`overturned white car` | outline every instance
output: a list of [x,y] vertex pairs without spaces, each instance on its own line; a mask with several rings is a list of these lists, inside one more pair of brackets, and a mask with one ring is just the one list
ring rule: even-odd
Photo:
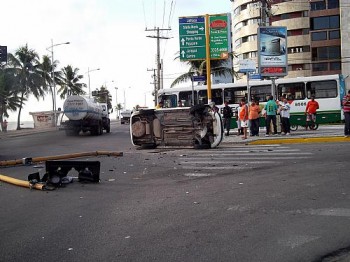
[[149,109],[137,111],[132,114],[130,124],[130,132],[133,145],[143,148],[156,148],[157,146],[170,147],[176,146],[179,147],[192,147],[198,149],[203,149],[214,148],[218,146],[222,140],[223,136],[223,128],[220,114],[212,111],[210,105],[196,105],[192,107],[167,108],[157,109]]

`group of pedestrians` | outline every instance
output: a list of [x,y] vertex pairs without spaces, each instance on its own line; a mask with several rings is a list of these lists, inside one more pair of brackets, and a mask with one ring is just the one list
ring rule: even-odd
[[[290,111],[291,107],[287,99],[286,95],[281,96],[280,101],[275,101],[273,96],[270,95],[267,102],[264,107],[260,107],[259,100],[254,100],[248,105],[245,99],[241,99],[240,104],[236,112],[236,117],[238,129],[238,135],[242,135],[242,139],[247,139],[247,131],[249,126],[250,132],[250,136],[259,136],[259,124],[261,115],[265,117],[266,132],[265,136],[270,136],[271,133],[275,135],[278,133],[277,128],[277,117],[280,116],[281,128],[281,135],[290,135]],[[306,115],[306,129],[314,123],[316,119],[316,110],[319,109],[319,105],[314,96],[312,96],[310,101],[307,104],[305,113]],[[233,112],[227,101],[226,100],[223,110],[224,128],[226,131],[226,136],[230,135],[229,134]],[[350,92],[348,102],[349,106],[348,110],[350,111]],[[350,122],[350,115],[349,117],[348,116]]]
[[[250,129],[250,136],[259,136],[259,125],[261,109],[259,105],[259,101],[254,101],[249,105],[247,104],[245,99],[241,99],[240,104],[236,112],[236,118],[238,129],[238,135],[242,135],[242,139],[247,139],[248,131],[248,126]],[[229,106],[227,101],[225,101],[225,105],[223,109],[223,116],[224,128],[226,131],[226,136],[229,136],[230,127],[231,125],[231,121],[233,114],[232,108]]]

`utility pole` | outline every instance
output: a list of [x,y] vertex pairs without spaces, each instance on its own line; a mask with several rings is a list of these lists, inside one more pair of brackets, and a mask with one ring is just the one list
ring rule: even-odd
[[[160,29],[158,26],[157,28],[151,29],[147,29],[144,31],[156,31],[157,35],[155,36],[148,36],[146,37],[152,38],[156,38],[157,40],[157,82],[156,80],[157,86],[157,90],[160,90],[161,86],[161,69],[160,52],[160,39],[171,39],[168,37],[164,37],[160,36],[160,31],[168,31],[172,29],[168,28],[170,29]],[[157,100],[156,98],[155,100]]]
[[150,84],[154,84],[154,98],[155,106],[157,106],[158,102],[158,92],[157,87],[156,72],[157,69],[147,69],[147,71],[153,71],[153,79],[154,79],[153,83]]
[[261,25],[264,26],[269,26],[270,24],[270,22],[268,16],[269,11],[271,8],[271,4],[269,0],[261,0]]

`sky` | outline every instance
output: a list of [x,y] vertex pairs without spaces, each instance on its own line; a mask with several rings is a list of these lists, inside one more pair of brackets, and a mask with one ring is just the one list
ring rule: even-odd
[[[90,91],[105,85],[112,96],[112,105],[116,106],[116,97],[118,102],[130,109],[136,105],[154,107],[152,92],[154,88],[152,75],[156,65],[157,40],[146,36],[156,36],[156,31],[145,31],[156,28],[171,29],[162,31],[161,35],[170,39],[160,41],[160,56],[164,64],[164,88],[169,87],[172,81],[179,75],[188,71],[188,66],[174,59],[179,51],[178,17],[225,13],[231,12],[231,0],[73,0],[12,0],[3,2],[1,6],[1,15],[2,21],[0,41],[0,45],[7,46],[8,53],[14,53],[18,48],[27,44],[39,54],[40,58],[44,55],[51,55],[50,51],[52,40],[54,45],[70,41],[70,45],[58,45],[53,47],[54,59],[59,61],[59,69],[69,65],[79,69],[79,73],[84,76],[82,82],[88,84],[88,70],[90,77]],[[21,121],[31,121],[32,117],[29,112],[47,111],[52,109],[51,95],[48,94],[44,99],[37,100],[32,97],[25,104],[21,114]],[[17,112],[10,112],[9,121],[17,121]],[[62,107],[64,100],[57,98],[57,108]]]

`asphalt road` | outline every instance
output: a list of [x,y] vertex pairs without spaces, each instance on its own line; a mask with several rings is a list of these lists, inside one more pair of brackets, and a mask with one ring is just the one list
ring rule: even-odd
[[[100,183],[74,183],[53,191],[31,190],[0,182],[1,213],[0,248],[0,261],[269,261],[321,261],[322,257],[330,253],[350,246],[349,157],[349,143],[268,145],[223,144],[220,148],[200,151],[185,149],[135,150],[130,144],[127,126],[115,126],[111,133],[97,137],[83,136],[72,138],[59,131],[20,137],[8,138],[0,153],[0,160],[98,150],[123,151],[124,157],[87,157],[79,160],[97,160],[101,162]],[[42,175],[45,171],[43,163],[33,166],[20,166],[0,169],[1,174],[25,180],[28,174],[37,171]]]

